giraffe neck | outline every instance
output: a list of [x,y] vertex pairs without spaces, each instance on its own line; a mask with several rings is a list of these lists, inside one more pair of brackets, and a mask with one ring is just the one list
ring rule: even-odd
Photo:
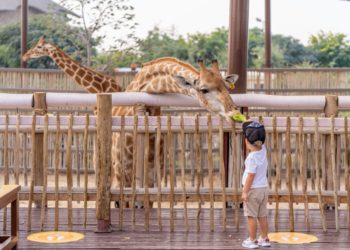
[[176,93],[188,95],[188,91],[177,84],[173,77],[175,75],[179,75],[184,77],[187,79],[195,79],[199,77],[199,72],[194,67],[189,64],[185,63],[174,58],[161,58],[150,62],[143,64],[141,71],[137,74],[135,78],[128,87],[125,91],[138,91],[150,93]]
[[52,45],[48,51],[48,54],[58,66],[60,68],[64,71],[64,73],[70,76],[75,82],[81,86],[87,91],[91,93],[112,92],[119,92],[123,90],[113,78],[99,73],[91,69],[85,67],[76,62],[70,57],[66,54],[60,49]]

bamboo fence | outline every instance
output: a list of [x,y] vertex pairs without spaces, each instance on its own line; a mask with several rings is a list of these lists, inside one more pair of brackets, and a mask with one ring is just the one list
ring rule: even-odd
[[[214,221],[214,217],[210,216],[211,230],[215,230],[214,225],[220,225],[224,230],[228,223],[225,215],[226,203],[232,203],[235,208],[239,207],[241,186],[240,177],[242,173],[241,126],[223,121],[219,117],[203,116],[188,117],[178,116],[148,117],[112,117],[112,131],[123,136],[127,133],[134,133],[134,144],[145,143],[141,153],[135,146],[134,156],[141,157],[135,162],[132,179],[135,180],[136,168],[142,168],[146,177],[149,170],[147,158],[149,147],[147,138],[153,134],[159,138],[168,138],[163,148],[155,148],[156,152],[163,151],[165,158],[165,177],[161,178],[159,157],[155,157],[155,165],[157,169],[154,173],[153,183],[148,183],[148,177],[139,183],[127,188],[122,184],[112,186],[110,200],[121,202],[142,202],[146,205],[144,225],[146,230],[150,229],[149,218],[150,208],[147,204],[152,201],[158,211],[158,228],[162,230],[162,211],[169,209],[171,230],[175,232],[174,209],[184,209],[185,215],[188,208],[197,208],[197,221],[196,230],[200,231],[200,218],[202,209],[209,209],[211,215],[216,207],[224,210],[222,221]],[[95,202],[98,189],[95,185],[95,173],[92,160],[92,150],[97,127],[95,116],[79,116],[45,115],[17,116],[0,116],[0,143],[3,147],[0,151],[0,162],[3,167],[0,183],[19,183],[22,187],[20,199],[28,202],[28,230],[31,230],[31,204],[37,201],[55,209],[55,225],[45,225],[45,206],[42,206],[40,226],[44,229],[52,228],[56,230],[60,228],[58,207],[62,206],[67,208],[69,228],[73,228],[71,214],[73,207],[79,207],[79,202],[83,202],[85,218],[87,203]],[[323,208],[326,203],[335,206],[335,220],[338,226],[338,209],[340,205],[349,211],[348,118],[300,117],[261,117],[256,119],[264,123],[267,131],[267,148],[269,163],[270,202],[276,202],[276,211],[282,208],[277,204],[287,203],[290,211],[289,222],[292,231],[294,223],[293,214],[296,203],[303,203],[305,211],[305,227],[311,231],[312,225],[308,210],[311,203]],[[36,146],[33,142],[37,133],[43,133],[45,147],[43,168],[46,175],[42,186],[36,186],[35,168],[37,164],[31,156],[35,154]],[[231,145],[230,153],[233,157],[227,173],[222,162],[223,148],[221,140],[215,141],[214,137],[221,138],[224,132],[230,133]],[[332,138],[331,166],[324,166],[325,147],[324,143],[326,135]],[[325,188],[326,169],[331,167],[333,186]],[[123,228],[123,212],[124,206],[120,206],[120,227]],[[180,142],[179,150],[171,150],[177,137]],[[185,216],[183,222],[188,231],[189,217]],[[213,168],[215,157],[219,160],[218,168]],[[280,224],[278,214],[275,218],[275,228]],[[82,168],[73,167],[78,158]],[[235,226],[239,228],[238,216],[235,216]],[[205,151],[199,146],[201,141],[205,143]],[[192,166],[191,153],[195,155],[195,162]],[[194,143],[192,152],[187,145]],[[194,184],[191,179],[192,172],[195,176]],[[325,221],[322,208],[320,217]],[[316,185],[312,184],[316,176]],[[226,183],[229,174],[230,181]]]

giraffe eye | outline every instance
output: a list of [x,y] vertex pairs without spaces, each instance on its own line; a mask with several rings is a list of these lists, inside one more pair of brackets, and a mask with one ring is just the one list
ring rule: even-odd
[[210,92],[209,91],[207,88],[202,88],[204,89],[200,89],[200,91],[202,94],[206,94]]

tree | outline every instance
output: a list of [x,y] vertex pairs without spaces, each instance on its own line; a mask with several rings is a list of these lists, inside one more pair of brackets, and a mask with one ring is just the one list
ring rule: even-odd
[[[84,58],[86,58],[85,50],[85,46],[81,41],[77,35],[78,29],[73,27],[69,26],[64,18],[46,15],[35,15],[29,19],[28,38],[28,45],[34,44],[42,35],[46,35],[46,39],[65,51],[76,60],[80,62]],[[20,23],[6,25],[0,29],[0,67],[20,67],[20,57],[21,53],[20,46]],[[35,60],[30,60],[28,63],[28,67],[33,68],[56,68],[56,66],[52,60],[46,56]],[[93,40],[93,45],[97,44],[95,40]]]
[[137,24],[133,20],[135,15],[131,13],[134,8],[131,5],[127,4],[128,0],[100,0],[96,1],[88,0],[61,0],[60,2],[63,6],[80,15],[79,17],[71,16],[71,19],[74,24],[82,28],[78,34],[86,45],[87,53],[87,66],[90,66],[91,62],[91,52],[94,38],[98,40],[104,39],[111,40],[117,46],[121,47],[126,44],[125,40],[121,38],[116,38],[117,30],[124,28],[130,31],[127,35],[128,40],[135,38],[133,33]]
[[318,66],[325,67],[350,67],[350,48],[349,41],[346,40],[346,34],[337,33],[335,34],[331,32],[327,33],[322,31],[315,35],[312,35],[309,41],[309,47],[313,50],[316,55]]

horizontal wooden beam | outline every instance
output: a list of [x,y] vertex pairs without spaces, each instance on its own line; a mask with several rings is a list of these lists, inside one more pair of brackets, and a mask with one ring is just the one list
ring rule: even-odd
[[[229,202],[234,202],[236,198],[241,199],[241,190],[239,190],[236,196],[233,188],[226,188],[226,200]],[[191,202],[198,202],[198,197],[195,188],[186,188],[186,201]],[[334,204],[334,191],[323,191],[322,196],[323,202],[329,204]],[[83,188],[73,188],[73,201],[84,201],[84,192]],[[293,196],[292,198],[294,203],[304,203],[304,196],[302,191],[293,191]],[[210,195],[209,188],[202,188],[200,191],[201,201],[206,202],[210,202]],[[161,199],[162,202],[170,202],[170,188],[162,188]],[[213,188],[214,202],[222,202],[222,188]],[[183,190],[180,188],[174,188],[174,198],[177,203],[183,201]],[[279,191],[279,194],[277,198],[279,202],[285,203],[289,201],[289,197],[287,191]],[[309,191],[307,193],[309,203],[318,203],[317,191]],[[150,201],[156,202],[158,199],[157,192],[159,191],[155,188],[149,188],[149,193]],[[29,196],[29,188],[23,187],[19,195],[20,200],[28,200]],[[132,189],[126,187],[123,192],[124,196],[124,201],[132,201]],[[136,191],[136,201],[144,201],[145,192],[143,188],[138,188]],[[96,189],[89,189],[87,193],[87,201],[96,201]],[[338,198],[339,203],[347,203],[347,193],[344,191],[338,191]],[[42,194],[42,187],[35,187],[33,198],[35,200],[41,200]],[[67,200],[68,196],[66,188],[61,188],[59,192],[59,200]],[[48,188],[47,194],[47,198],[50,202],[55,200],[55,194],[53,188]],[[111,201],[118,201],[120,198],[120,194],[119,190],[112,190],[111,195]],[[274,192],[270,190],[269,195],[269,202],[276,202],[276,196]]]

